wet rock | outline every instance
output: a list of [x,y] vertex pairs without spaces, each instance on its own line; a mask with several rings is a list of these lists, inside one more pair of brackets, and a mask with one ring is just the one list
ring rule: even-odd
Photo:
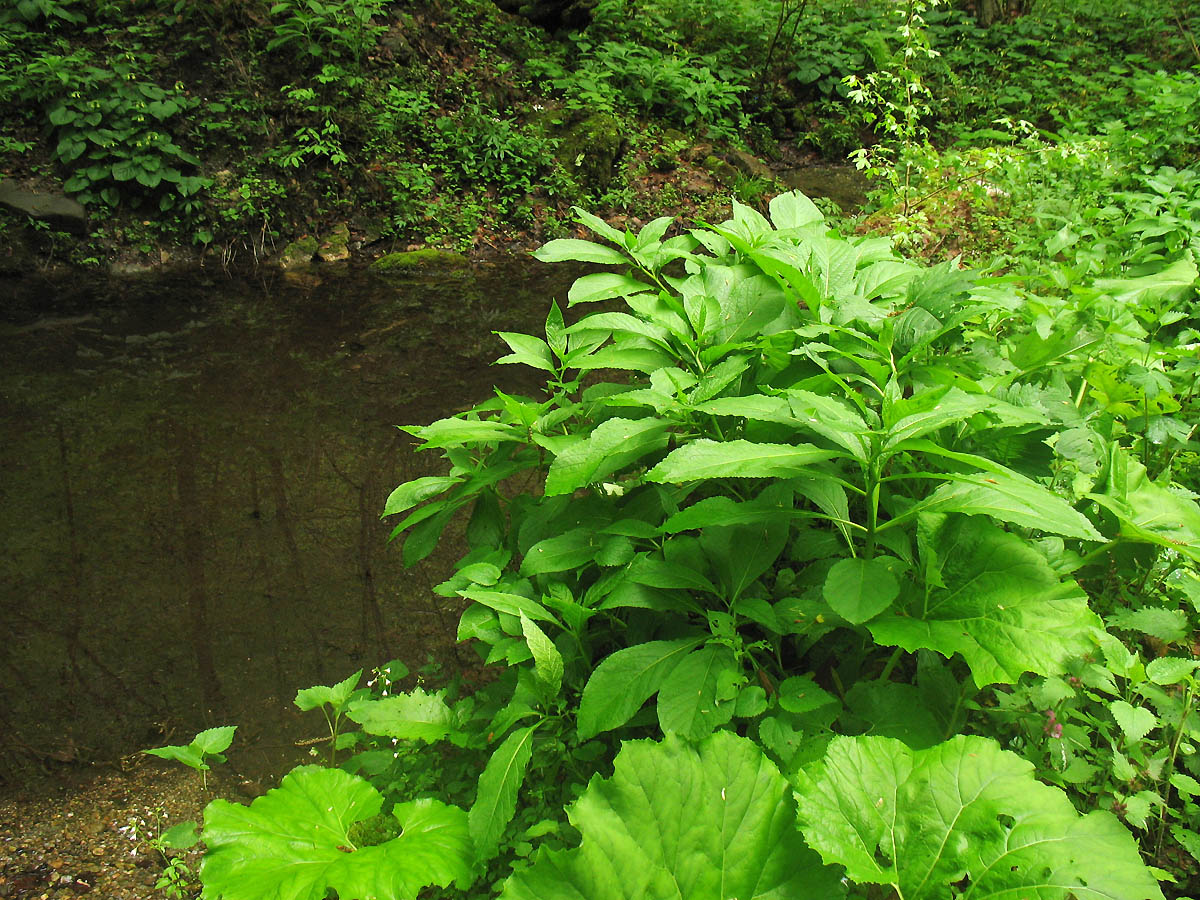
[[276,265],[285,270],[299,268],[311,264],[318,251],[320,246],[316,237],[305,235],[287,244],[276,259]]
[[10,208],[26,214],[36,219],[47,221],[61,230],[76,234],[86,234],[88,230],[88,222],[86,210],[76,201],[62,194],[47,192],[38,193],[20,189],[8,181],[1,181],[0,186],[0,203]]
[[323,262],[340,262],[349,259],[350,253],[349,247],[350,235],[349,228],[346,223],[339,223],[322,241],[317,251],[318,258]]
[[406,274],[420,268],[466,268],[469,264],[468,258],[462,254],[450,251],[435,249],[423,249],[418,250],[388,253],[372,263],[369,268],[374,272],[385,275]]
[[626,148],[621,119],[611,113],[594,113],[566,129],[561,138],[558,155],[567,170],[575,172],[585,186],[592,186],[603,189],[611,182],[617,164]]
[[726,154],[725,161],[747,177],[770,179],[774,177],[772,169],[755,156],[745,151],[734,149]]

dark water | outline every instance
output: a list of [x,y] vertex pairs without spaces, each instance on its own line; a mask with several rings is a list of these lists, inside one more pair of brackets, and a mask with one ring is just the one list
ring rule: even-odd
[[401,481],[440,470],[435,454],[413,454],[411,440],[393,425],[423,423],[485,398],[495,382],[513,391],[535,387],[518,368],[489,366],[504,348],[491,330],[540,331],[551,296],[564,296],[570,273],[529,261],[394,281],[346,271],[303,281],[265,272],[239,277],[208,269],[134,281],[31,278],[0,282],[0,782],[112,762],[142,747],[186,742],[199,728],[237,722],[245,769],[291,748],[290,738],[319,734],[323,722],[298,719],[289,706],[297,688],[341,678],[357,669],[400,656],[414,669],[431,657],[453,667],[455,610],[428,590],[445,572],[446,558],[423,569],[405,571],[378,515],[390,490]]

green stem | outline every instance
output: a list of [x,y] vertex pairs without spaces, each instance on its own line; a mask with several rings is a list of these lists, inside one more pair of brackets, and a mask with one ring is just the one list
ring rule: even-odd
[[888,681],[897,664],[898,664],[904,653],[903,648],[897,646],[893,651],[879,677],[879,681]]

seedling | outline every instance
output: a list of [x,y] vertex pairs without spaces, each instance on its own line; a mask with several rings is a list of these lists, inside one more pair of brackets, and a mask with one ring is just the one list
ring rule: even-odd
[[222,726],[205,730],[195,735],[191,743],[187,745],[170,745],[159,748],[148,749],[141,752],[165,759],[175,760],[202,773],[203,788],[207,789],[206,772],[211,769],[210,762],[221,763],[227,761],[224,752],[231,745],[237,726]]

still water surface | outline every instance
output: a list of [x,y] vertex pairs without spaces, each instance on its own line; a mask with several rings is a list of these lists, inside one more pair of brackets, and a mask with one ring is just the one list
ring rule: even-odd
[[491,330],[540,331],[551,296],[562,301],[571,272],[519,261],[393,281],[345,270],[303,280],[263,271],[241,277],[204,269],[138,280],[28,278],[0,286],[0,481],[0,788],[39,771],[114,761],[140,747],[186,742],[199,727],[239,722],[243,769],[263,768],[321,722],[300,720],[289,707],[296,690],[401,656],[414,669],[430,656],[454,665],[453,628],[458,614],[428,590],[446,572],[447,558],[420,570],[404,570],[378,513],[398,482],[438,470],[437,456],[411,452],[412,440],[392,426],[427,422],[485,398],[493,384],[527,392],[536,388],[519,369],[489,365],[504,349]]

